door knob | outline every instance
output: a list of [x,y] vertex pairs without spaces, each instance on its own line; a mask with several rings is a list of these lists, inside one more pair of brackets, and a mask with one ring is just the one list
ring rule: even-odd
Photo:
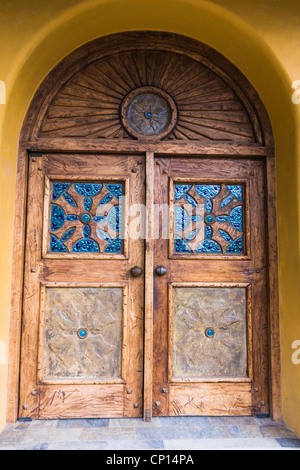
[[164,276],[167,272],[167,268],[164,266],[160,266],[156,268],[156,274],[159,276]]
[[131,275],[134,277],[138,277],[142,275],[143,271],[143,269],[137,266],[133,267],[130,271]]

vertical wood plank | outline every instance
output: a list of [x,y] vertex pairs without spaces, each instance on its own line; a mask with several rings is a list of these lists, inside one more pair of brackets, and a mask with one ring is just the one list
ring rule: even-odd
[[24,282],[23,311],[26,311],[26,317],[23,313],[22,322],[22,336],[21,361],[22,373],[20,379],[20,388],[19,417],[25,418],[30,417],[34,419],[38,419],[38,414],[39,396],[36,392],[37,380],[37,348],[39,325],[40,283],[40,278],[42,234],[42,225],[38,222],[42,220],[43,208],[44,178],[44,158],[36,158],[31,156],[29,166],[29,177],[31,183],[28,188],[28,209],[26,243],[26,254],[25,259]]
[[278,260],[276,210],[276,188],[275,184],[276,180],[274,149],[271,147],[266,163],[267,190],[268,196],[267,212],[268,254],[268,266],[269,270],[268,274],[269,326],[269,348],[270,376],[270,408],[272,420],[282,420],[282,403],[281,380],[280,340],[280,320],[279,313]]
[[146,153],[146,198],[147,220],[147,235],[145,255],[145,335],[144,358],[144,420],[148,422],[152,420],[152,385],[153,363],[153,283],[154,285],[153,276],[154,264],[153,255],[154,241],[153,237],[154,233],[154,229],[153,222],[154,216],[153,212],[154,208],[154,153]]
[[[154,267],[163,266],[168,270],[164,276],[157,276],[154,272],[154,302],[153,325],[153,338],[154,336],[153,348],[153,416],[169,416],[169,400],[168,365],[168,346],[169,323],[168,286],[172,279],[172,271],[174,264],[169,258],[168,250],[169,242],[169,231],[171,227],[169,221],[169,210],[165,214],[163,208],[169,208],[169,191],[172,186],[170,175],[170,171],[171,159],[160,157],[155,159],[155,188],[154,195],[155,207],[159,208],[155,214],[155,223],[160,226],[157,230],[157,236],[155,237],[154,254]],[[160,211],[161,217],[158,216]],[[159,338],[158,342],[155,338]]]
[[[142,417],[143,397],[143,343],[144,299],[144,280],[143,276],[136,278],[131,277],[129,273],[132,267],[137,266],[144,268],[144,246],[142,239],[129,239],[128,226],[125,222],[124,226],[128,247],[126,253],[128,252],[127,272],[128,280],[127,325],[127,339],[123,341],[126,346],[125,351],[123,351],[124,363],[124,367],[126,362],[126,385],[124,393],[124,417]],[[130,180],[126,188],[126,192],[129,207],[139,204],[144,204],[145,200],[145,188],[144,190],[145,169],[143,157],[128,156],[128,168],[131,172]],[[127,220],[126,211],[125,212],[125,220]],[[128,390],[133,390],[129,395]]]
[[20,353],[21,335],[22,301],[25,249],[24,251],[25,239],[25,229],[27,190],[27,181],[28,163],[27,152],[25,148],[21,146],[19,156],[17,172],[16,189],[16,202],[14,233],[14,246],[12,280],[12,298],[11,307],[9,351],[8,380],[8,392],[7,423],[13,423],[17,420],[18,416],[19,384]]

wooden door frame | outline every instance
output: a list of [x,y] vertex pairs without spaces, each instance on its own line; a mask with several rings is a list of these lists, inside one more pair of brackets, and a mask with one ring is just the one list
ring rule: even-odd
[[[220,157],[261,159],[265,161],[267,249],[268,255],[268,311],[269,327],[270,401],[271,417],[275,420],[282,420],[281,386],[280,337],[278,286],[278,265],[277,242],[275,153],[274,140],[268,115],[257,93],[245,77],[223,56],[209,47],[196,41],[179,35],[167,33],[140,32],[136,33],[123,33],[99,39],[83,46],[66,58],[48,75],[35,94],[24,121],[20,136],[17,169],[12,284],[12,294],[10,330],[7,422],[16,422],[18,415],[20,355],[25,241],[27,206],[28,163],[29,155],[39,158],[42,153],[70,153],[101,154],[116,153],[145,155],[147,163],[147,190],[149,203],[154,190],[151,166],[155,155],[201,157],[205,156]],[[203,62],[222,77],[223,81],[229,81],[237,96],[251,104],[256,116],[252,116],[256,124],[260,123],[262,138],[259,143],[248,145],[219,143],[205,144],[193,141],[176,142],[172,141],[153,142],[128,140],[50,139],[32,137],[33,128],[41,124],[41,110],[47,109],[61,84],[65,79],[66,74],[70,75],[108,51],[120,50],[125,43],[133,48],[139,40],[147,44],[155,43],[161,50],[178,51],[191,57],[200,57]],[[151,350],[152,346],[151,329],[151,302],[146,319],[150,334],[146,337],[145,350],[146,354],[145,385],[148,389],[151,381]],[[146,282],[151,283],[151,272],[153,273],[153,255],[151,260],[151,242],[146,250]],[[144,407],[145,420],[151,418],[151,403],[149,397]],[[116,45],[120,38],[120,47]]]

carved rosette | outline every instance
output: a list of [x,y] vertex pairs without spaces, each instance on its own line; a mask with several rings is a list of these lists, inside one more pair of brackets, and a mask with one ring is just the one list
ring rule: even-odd
[[172,98],[165,92],[159,88],[151,87],[140,87],[129,93],[125,98],[121,106],[121,117],[122,123],[126,131],[133,137],[138,139],[143,138],[151,139],[156,138],[162,139],[171,133],[177,121],[177,111],[176,106]]

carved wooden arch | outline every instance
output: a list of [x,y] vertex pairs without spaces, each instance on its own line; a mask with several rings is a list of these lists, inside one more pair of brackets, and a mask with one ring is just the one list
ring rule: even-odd
[[[23,276],[27,188],[28,154],[36,152],[116,153],[147,153],[221,156],[264,159],[266,163],[266,183],[268,194],[268,206],[266,210],[268,225],[270,355],[271,406],[273,419],[281,419],[280,360],[277,273],[277,253],[274,144],[271,126],[267,113],[256,91],[243,74],[222,55],[210,47],[190,38],[171,33],[142,31],[114,34],[91,42],[79,48],[64,59],[52,70],[39,87],[29,107],[20,136],[17,182],[13,272],[12,304],[9,369],[8,422],[13,422],[17,419]],[[177,113],[167,132],[149,138],[132,133],[124,124],[125,103],[131,93],[137,94],[145,88],[154,93],[161,89],[171,99]]]
[[[265,110],[255,90],[244,76],[227,60],[220,54],[211,48],[192,39],[170,33],[138,32],[117,34],[96,40],[75,51],[54,68],[41,85],[32,102],[23,127],[21,140],[33,142],[57,139],[96,140],[107,140],[120,141],[137,139],[128,133],[122,124],[122,104],[128,95],[136,90],[146,87],[152,87],[165,92],[170,96],[178,111],[178,115],[171,132],[164,136],[162,140],[173,142],[197,142],[207,145],[213,145],[231,143],[242,145],[266,146],[271,143],[271,130]],[[147,140],[142,137],[137,140]]]

